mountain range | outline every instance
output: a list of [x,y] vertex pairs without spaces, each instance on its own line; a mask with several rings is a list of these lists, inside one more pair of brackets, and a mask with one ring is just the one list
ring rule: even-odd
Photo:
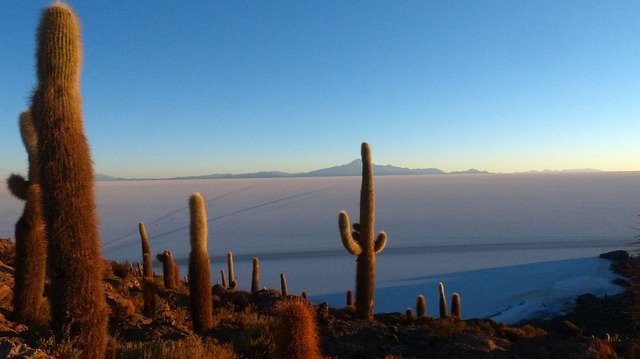
[[[274,178],[297,177],[323,177],[346,176],[361,176],[362,172],[362,162],[359,158],[350,163],[311,171],[310,172],[290,173],[278,171],[269,171],[239,174],[214,174],[194,176],[186,176],[167,178],[163,178],[172,180],[183,179],[222,179],[245,178]],[[374,164],[374,173],[376,176],[385,175],[430,175],[447,174],[447,172],[434,168],[414,169],[389,165],[380,165]],[[136,180],[138,179],[115,177],[103,174],[96,174],[95,179],[99,181]],[[475,169],[470,169],[466,171],[449,172],[449,174],[489,174],[489,172]]]
[[[290,173],[278,171],[267,171],[251,173],[237,174],[214,174],[194,176],[188,176],[165,178],[169,180],[188,179],[224,179],[247,178],[274,178],[297,177],[324,177],[347,176],[360,176],[362,172],[362,162],[359,158],[350,163],[311,171],[310,172]],[[414,169],[389,165],[378,165],[374,164],[374,172],[376,176],[387,175],[429,175],[452,174],[468,175],[487,174],[491,172],[474,169],[463,171],[446,172],[436,168],[430,168]],[[534,170],[520,173],[568,173],[591,172],[602,172],[594,169],[585,169],[551,170],[546,169],[541,171]],[[156,178],[127,178],[115,177],[99,173],[95,175],[96,181],[142,180],[153,179]]]

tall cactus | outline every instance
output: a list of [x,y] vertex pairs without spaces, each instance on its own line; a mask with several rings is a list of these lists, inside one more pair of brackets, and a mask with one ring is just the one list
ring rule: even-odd
[[39,183],[39,167],[37,151],[37,138],[30,110],[26,110],[21,113],[19,123],[22,140],[28,155],[29,166],[28,181],[17,175],[11,175],[8,181],[10,191],[17,197],[26,201],[23,214],[16,224],[15,234],[16,246],[16,265],[13,302],[14,315],[17,320],[28,323],[36,320],[43,300],[43,296],[46,270],[45,224],[42,211],[41,189]]
[[362,180],[360,200],[360,223],[353,223],[353,229],[351,233],[349,218],[346,212],[342,211],[339,216],[339,227],[343,245],[350,253],[358,257],[356,273],[356,300],[355,304],[357,317],[369,320],[373,319],[374,307],[375,277],[376,260],[375,255],[383,250],[387,241],[386,232],[381,232],[374,241],[375,199],[373,168],[370,146],[364,141],[361,146],[362,164]]
[[38,83],[33,95],[31,108],[38,139],[38,155],[40,167],[43,207],[48,245],[48,267],[51,272],[50,296],[54,330],[59,336],[67,332],[74,336],[85,358],[103,358],[106,350],[108,313],[102,281],[102,260],[94,194],[94,171],[87,140],[84,134],[80,90],[80,73],[82,58],[80,27],[77,17],[69,6],[60,2],[56,2],[44,9],[37,32],[37,71]]
[[447,308],[445,291],[443,283],[438,283],[439,295],[439,310],[440,318],[446,318],[448,315]]
[[166,289],[177,289],[179,286],[179,277],[178,268],[175,262],[171,251],[165,251],[162,253],[158,253],[156,257],[163,265],[163,282]]
[[211,328],[212,324],[212,295],[210,285],[210,261],[207,251],[207,226],[205,202],[202,196],[198,193],[194,193],[189,200],[190,212],[190,238],[191,250],[189,258],[189,278],[188,282],[190,287],[190,305],[194,331],[198,332],[202,332]]
[[457,293],[453,293],[452,298],[451,311],[451,315],[456,318],[461,319],[461,299],[459,294]]

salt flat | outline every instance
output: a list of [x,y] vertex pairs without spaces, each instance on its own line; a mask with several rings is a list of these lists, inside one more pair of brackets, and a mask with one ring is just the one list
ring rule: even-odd
[[[627,247],[637,233],[633,228],[640,210],[640,172],[607,172],[606,173],[402,176],[380,176],[376,178],[377,210],[376,231],[385,230],[389,235],[388,248],[378,256],[378,287],[377,310],[401,311],[410,306],[418,293],[387,289],[411,285],[420,278],[429,286],[443,280],[453,292],[457,283],[461,285],[465,315],[490,315],[498,313],[536,312],[517,303],[538,303],[495,289],[493,277],[527,286],[534,292],[547,289],[566,279],[565,286],[581,280],[572,275],[580,268],[599,277],[608,278],[605,264],[595,265],[591,258],[604,251]],[[262,267],[262,285],[273,288],[279,288],[279,273],[286,272],[291,293],[305,291],[319,299],[354,287],[355,259],[342,248],[337,223],[338,212],[344,208],[356,222],[358,214],[360,178],[356,177],[202,180],[165,180],[98,182],[98,206],[104,255],[110,259],[138,261],[141,254],[136,223],[145,222],[153,251],[172,250],[186,275],[186,259],[189,253],[187,198],[197,190],[206,198],[209,223],[209,249],[215,281],[220,268],[225,268],[224,255],[231,250],[236,257],[236,272],[241,288],[249,288],[251,257],[260,256]],[[551,268],[554,264],[571,263],[577,267],[563,272],[566,278],[555,277],[553,283],[503,275],[500,270],[516,271],[522,264]],[[0,237],[13,237],[13,228],[22,210],[22,204],[3,187],[0,191]],[[479,288],[467,285],[475,281],[487,284]],[[593,281],[607,288],[606,281]],[[521,271],[521,276],[534,271]]]

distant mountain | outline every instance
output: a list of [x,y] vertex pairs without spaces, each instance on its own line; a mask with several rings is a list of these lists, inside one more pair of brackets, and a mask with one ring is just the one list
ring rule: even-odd
[[95,180],[98,181],[117,181],[126,180],[125,178],[115,177],[99,173],[96,173],[94,176]]
[[471,169],[464,171],[455,171],[449,173],[451,174],[489,174],[491,173],[487,171],[483,171],[475,169],[471,168],[473,169]]
[[603,171],[595,169],[585,168],[583,169],[571,169],[555,170],[545,169],[541,171],[536,170],[532,170],[520,173],[586,173],[599,172],[603,172]]
[[[317,177],[340,176],[360,176],[362,173],[362,162],[359,158],[347,164],[336,166],[293,175],[296,177]],[[444,174],[445,172],[439,169],[434,168],[420,169],[412,169],[387,165],[374,165],[374,175],[421,175]]]
[[[323,177],[346,176],[360,176],[362,173],[362,162],[359,158],[350,163],[301,173],[290,173],[278,171],[266,171],[253,173],[235,174],[214,174],[194,176],[185,176],[164,178],[169,180],[188,179],[225,179],[248,178],[274,178],[297,177]],[[448,173],[436,168],[432,168],[414,169],[389,165],[378,165],[374,164],[374,172],[376,176],[393,175],[439,175]],[[94,178],[98,181],[140,180],[115,177],[97,173]],[[489,174],[489,172],[475,169],[471,169],[464,171],[449,172],[452,174]]]

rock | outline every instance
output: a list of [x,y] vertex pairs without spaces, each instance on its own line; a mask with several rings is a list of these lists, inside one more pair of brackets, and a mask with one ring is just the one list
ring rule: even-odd
[[28,346],[22,339],[18,338],[8,338],[0,338],[0,358],[7,358],[44,359],[55,358],[47,354],[40,349],[34,349]]
[[624,250],[615,250],[617,251],[612,251],[600,254],[599,257],[601,258],[610,260],[615,261],[621,261],[629,259],[630,257],[628,252]]

